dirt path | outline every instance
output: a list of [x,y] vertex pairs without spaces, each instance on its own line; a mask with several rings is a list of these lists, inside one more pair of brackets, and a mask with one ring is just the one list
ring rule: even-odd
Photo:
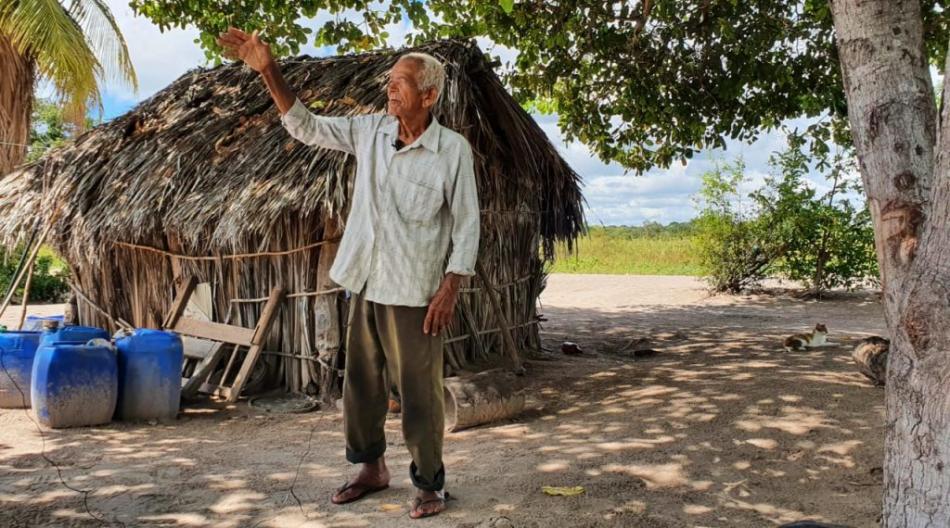
[[[848,345],[863,335],[883,332],[882,310],[873,296],[855,294],[820,303],[799,301],[786,296],[707,297],[700,283],[685,277],[552,276],[542,300],[548,320],[543,331],[549,358],[529,364],[533,409],[511,423],[446,435],[449,488],[458,498],[440,518],[414,522],[407,519],[408,459],[396,419],[388,421],[389,458],[395,476],[392,489],[345,508],[331,505],[327,497],[350,470],[343,460],[340,414],[330,411],[292,416],[265,416],[244,405],[190,409],[171,425],[114,424],[107,427],[45,432],[47,455],[61,465],[64,478],[75,488],[92,489],[87,502],[93,514],[131,526],[389,527],[418,525],[474,528],[594,526],[678,527],[683,526],[762,527],[808,517],[859,527],[877,525],[883,433],[883,391],[867,385],[851,366],[848,346],[797,354],[782,353],[779,343],[784,334],[806,330],[818,320],[829,325],[833,339]],[[0,526],[99,526],[85,512],[80,495],[65,489],[40,454],[40,437],[22,411],[0,410]],[[631,340],[647,336],[659,354],[645,360],[628,358]],[[540,485],[585,486],[586,494],[576,497],[547,497]],[[567,358],[558,352],[565,338],[581,344],[585,355]],[[301,456],[306,453],[294,491],[303,503],[300,508],[290,491]]]

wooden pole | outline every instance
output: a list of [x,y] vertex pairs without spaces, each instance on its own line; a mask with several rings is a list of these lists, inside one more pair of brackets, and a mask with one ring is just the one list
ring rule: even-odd
[[[319,382],[322,400],[329,404],[339,396],[337,388],[338,381],[338,373],[335,369],[338,361],[341,339],[341,323],[338,311],[338,295],[326,295],[315,298],[313,304],[315,316],[315,351],[320,365],[325,365],[314,378]],[[333,285],[329,272],[338,250],[338,244],[322,246],[319,252],[315,289],[328,291]],[[339,239],[342,234],[342,229],[334,217],[328,215],[324,220],[323,239]],[[308,362],[303,367],[316,371],[318,366]]]
[[487,275],[481,263],[476,262],[476,273],[481,281],[484,285],[497,320],[509,356],[513,363],[515,373],[520,375],[524,373],[524,368],[510,329],[510,326],[504,313],[496,290],[489,280]]
[[34,263],[30,263],[27,276],[21,305],[21,312],[18,327],[19,331],[23,329],[27,308],[29,295],[34,269]]

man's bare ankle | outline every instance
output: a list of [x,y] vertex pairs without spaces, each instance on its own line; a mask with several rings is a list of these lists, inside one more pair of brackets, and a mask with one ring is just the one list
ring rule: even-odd
[[367,463],[363,463],[360,473],[362,477],[383,482],[388,482],[389,478],[389,473],[383,458],[381,458],[376,461]]

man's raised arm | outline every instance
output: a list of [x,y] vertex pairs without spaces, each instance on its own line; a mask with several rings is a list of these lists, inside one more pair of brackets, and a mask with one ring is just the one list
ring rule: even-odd
[[224,55],[230,59],[242,61],[254,70],[260,73],[268,89],[280,112],[282,124],[293,137],[306,144],[355,154],[356,136],[358,131],[354,128],[352,119],[347,117],[330,117],[314,115],[299,101],[288,85],[271,53],[269,45],[261,40],[256,32],[249,34],[236,28],[230,27],[227,32],[220,34],[217,41],[224,49]]
[[224,48],[224,56],[233,60],[241,60],[251,68],[261,74],[264,81],[281,114],[285,114],[293,107],[296,97],[287,84],[281,73],[278,65],[271,53],[269,45],[261,40],[256,32],[249,34],[237,28],[230,27],[227,32],[220,34],[216,42]]

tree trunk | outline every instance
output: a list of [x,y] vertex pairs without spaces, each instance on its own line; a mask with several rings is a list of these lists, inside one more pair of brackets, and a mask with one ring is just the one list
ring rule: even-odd
[[35,75],[34,62],[29,58],[19,54],[11,45],[8,39],[0,33],[0,175],[6,174],[24,160],[29,136]]
[[938,119],[924,45],[919,0],[832,0],[832,7],[851,127],[873,220],[876,246],[884,292],[885,314],[891,341],[887,370],[883,524],[892,527],[950,527],[950,302],[950,183],[948,139],[944,131],[948,117],[946,110]]

